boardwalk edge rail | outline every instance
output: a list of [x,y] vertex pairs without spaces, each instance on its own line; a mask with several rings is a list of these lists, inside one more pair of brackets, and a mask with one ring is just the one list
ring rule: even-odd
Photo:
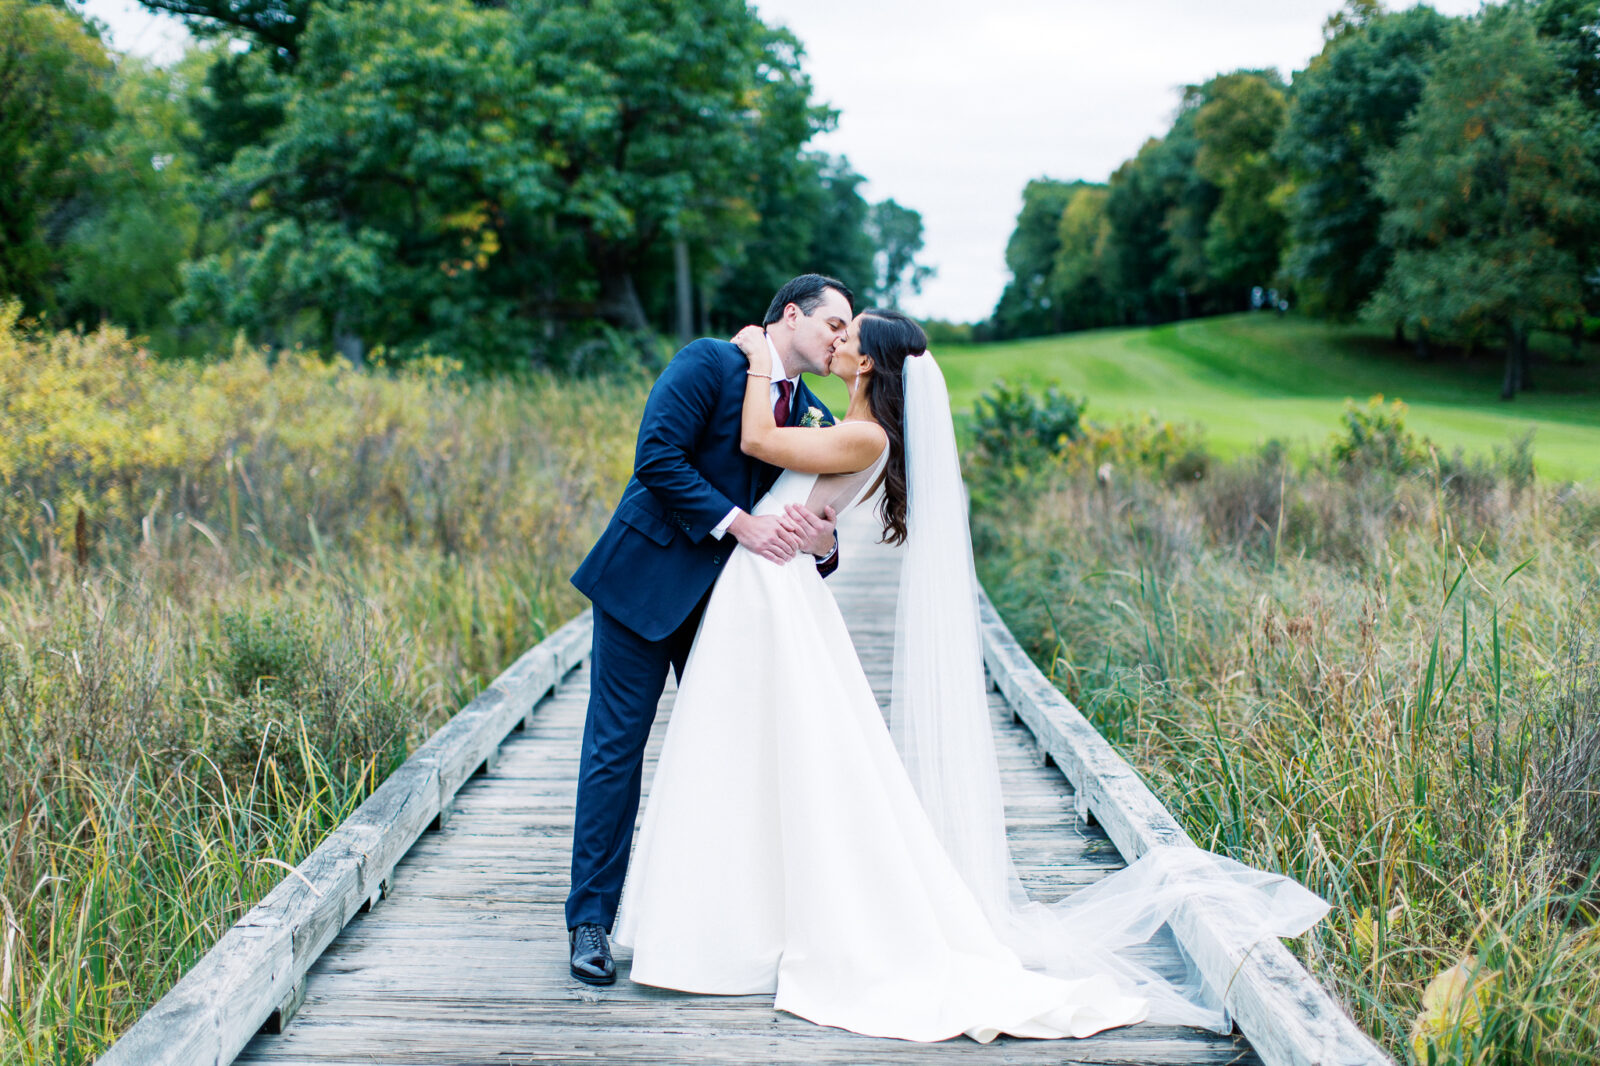
[[589,652],[593,616],[587,610],[529,650],[421,745],[373,794],[215,944],[168,993],[153,1005],[98,1061],[101,1066],[228,1066],[259,1030],[279,1030],[304,999],[307,970],[351,918],[384,897],[393,868],[425,830],[447,820],[457,791],[476,771],[493,765],[502,740],[531,721],[534,708]]
[[[1195,904],[1180,909],[1171,922],[1176,938],[1210,985],[1224,989],[1224,1003],[1266,1066],[1394,1066],[1393,1062],[1356,1024],[1326,990],[1275,937],[1249,942],[1246,934],[1232,929],[1226,916]],[[981,624],[984,658],[991,684],[1000,691],[1016,717],[1032,732],[1045,755],[1075,787],[1079,810],[1090,812],[1129,863],[1157,846],[1196,846],[1143,780],[1066,697],[1040,672],[1009,631],[986,594],[981,595]]]
[[[280,1029],[302,1002],[307,971],[347,922],[385,896],[391,871],[424,831],[447,820],[457,791],[476,771],[491,766],[506,735],[527,725],[538,702],[587,656],[593,618],[588,610],[528,651],[430,738],[304,860],[219,940],[213,948],[97,1061],[103,1066],[229,1065],[258,1031]],[[1248,944],[1223,915],[1193,905],[1172,920],[1176,938],[1210,984],[1225,989],[1224,1002],[1266,1066],[1395,1066],[1275,937]],[[1159,846],[1196,846],[1141,778],[1027,657],[985,594],[981,606],[982,647],[991,682],[1077,792],[1079,808],[1093,815],[1128,862]]]

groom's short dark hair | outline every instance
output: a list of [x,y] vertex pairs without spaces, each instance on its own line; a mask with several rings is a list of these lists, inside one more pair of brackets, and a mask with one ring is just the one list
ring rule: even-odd
[[796,304],[804,314],[810,315],[821,303],[826,290],[832,289],[840,293],[853,308],[853,293],[845,284],[835,278],[813,273],[798,276],[783,285],[774,296],[763,320],[763,326],[771,325],[781,318],[785,307],[790,303]]

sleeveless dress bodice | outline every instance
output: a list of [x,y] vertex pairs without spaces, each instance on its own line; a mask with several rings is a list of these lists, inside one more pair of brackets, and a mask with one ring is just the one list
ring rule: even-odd
[[751,510],[757,516],[779,514],[790,503],[805,503],[819,476],[785,469],[765,495],[758,500]]
[[886,445],[875,461],[864,470],[846,474],[817,475],[790,470],[783,471],[771,488],[753,507],[752,513],[758,515],[779,514],[788,504],[813,504],[813,509],[820,512],[823,504],[832,506],[841,519],[849,510],[867,501],[887,463],[888,449]]

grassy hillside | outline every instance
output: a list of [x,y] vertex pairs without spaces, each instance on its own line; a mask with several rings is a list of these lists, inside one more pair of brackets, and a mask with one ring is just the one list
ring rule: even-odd
[[[1444,447],[1483,453],[1534,427],[1538,473],[1550,479],[1600,480],[1600,367],[1540,366],[1535,377],[1544,388],[1507,403],[1498,400],[1500,365],[1492,352],[1470,361],[1446,355],[1428,364],[1395,349],[1388,338],[1363,327],[1341,327],[1294,317],[1236,315],[1141,329],[1095,331],[1041,339],[938,349],[957,412],[967,411],[996,378],[1041,385],[1053,383],[1090,400],[1089,417],[1100,420],[1151,413],[1164,420],[1201,424],[1214,451],[1235,455],[1268,438],[1319,449],[1337,428],[1346,398],[1362,401],[1377,393],[1410,405],[1409,426]],[[828,403],[843,399],[842,389],[822,392]]]

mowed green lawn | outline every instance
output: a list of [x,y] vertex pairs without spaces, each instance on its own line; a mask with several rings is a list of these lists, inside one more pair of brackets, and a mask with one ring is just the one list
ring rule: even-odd
[[[1213,451],[1233,455],[1274,437],[1295,448],[1321,448],[1339,428],[1346,398],[1363,403],[1376,393],[1409,406],[1408,426],[1444,448],[1484,454],[1534,427],[1536,464],[1541,478],[1600,482],[1600,366],[1558,365],[1543,361],[1533,371],[1540,388],[1505,403],[1498,399],[1501,364],[1493,352],[1468,361],[1452,353],[1424,363],[1367,327],[1332,325],[1304,318],[1243,314],[1137,329],[1103,330],[1023,341],[936,349],[958,414],[965,414],[996,379],[1039,386],[1057,384],[1071,394],[1087,397],[1090,420],[1112,421],[1148,413],[1160,419],[1200,425]],[[844,394],[831,379],[819,391],[825,401],[842,411]]]

